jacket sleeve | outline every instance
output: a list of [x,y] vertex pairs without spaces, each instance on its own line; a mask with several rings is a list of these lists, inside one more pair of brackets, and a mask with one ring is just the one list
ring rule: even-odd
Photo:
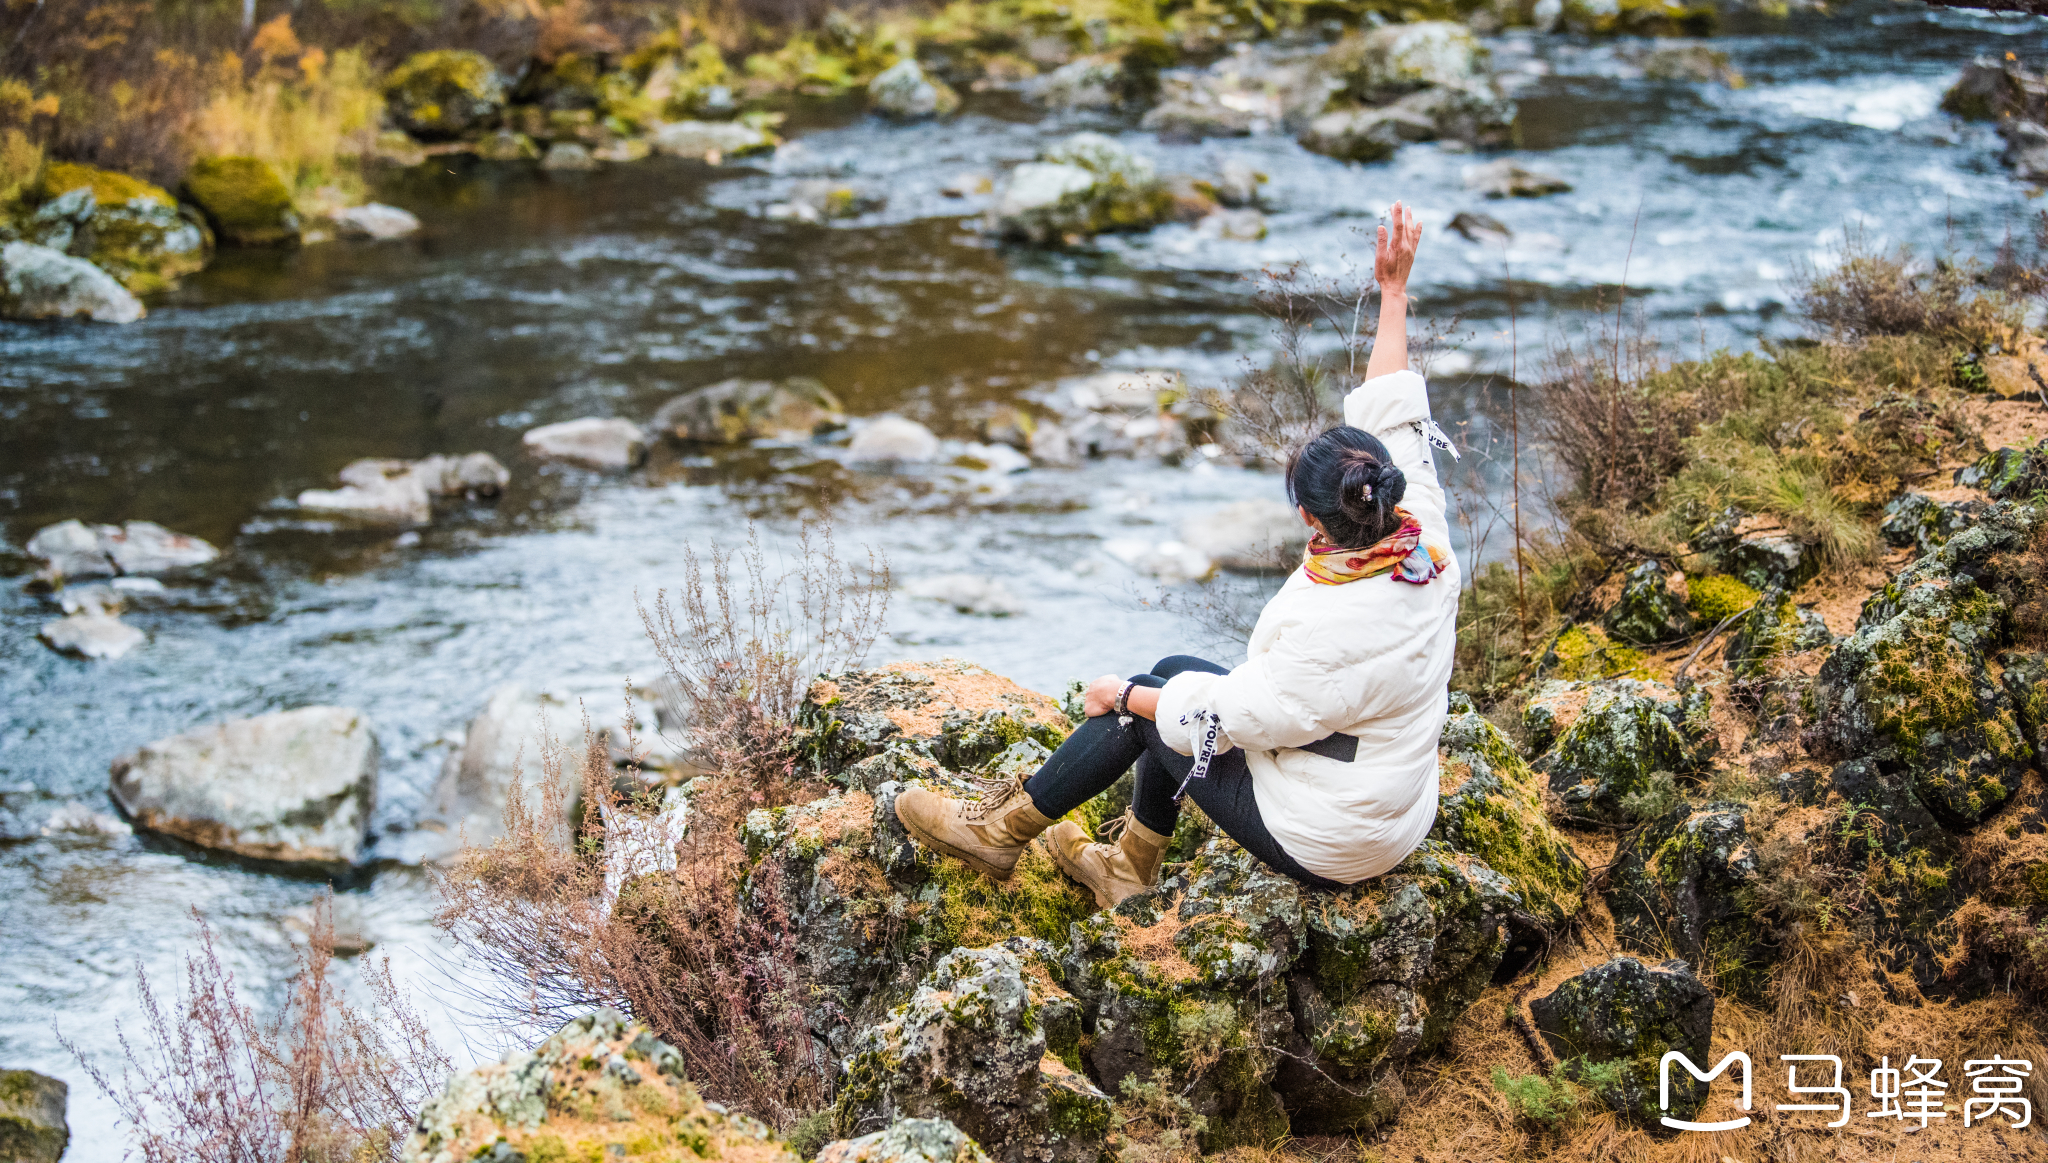
[[1446,497],[1436,473],[1432,450],[1423,430],[1432,420],[1425,379],[1410,369],[1367,380],[1348,394],[1343,407],[1345,423],[1371,433],[1382,441],[1407,480],[1401,505],[1415,515],[1423,527],[1425,540],[1432,546],[1447,553],[1451,550]]
[[1293,621],[1283,624],[1268,649],[1224,675],[1184,672],[1171,678],[1162,689],[1155,717],[1162,740],[1180,754],[1193,755],[1199,724],[1181,720],[1199,709],[1218,713],[1225,745],[1257,751],[1300,746],[1322,738],[1351,723],[1353,698],[1345,696],[1341,676],[1315,649],[1322,619],[1311,622]]

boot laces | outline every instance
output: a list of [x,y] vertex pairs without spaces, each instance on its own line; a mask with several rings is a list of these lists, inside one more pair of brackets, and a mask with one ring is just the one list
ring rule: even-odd
[[974,777],[977,787],[977,797],[966,804],[964,815],[969,819],[977,821],[985,819],[990,812],[1002,806],[1015,796],[1024,792],[1023,779],[1015,774]]
[[1134,809],[1127,807],[1125,813],[1102,824],[1097,830],[1097,834],[1105,843],[1118,844],[1123,834],[1135,820]]

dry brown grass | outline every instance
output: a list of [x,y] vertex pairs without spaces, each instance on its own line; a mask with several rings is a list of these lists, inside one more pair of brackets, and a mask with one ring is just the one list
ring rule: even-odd
[[194,909],[201,949],[187,958],[184,988],[163,1007],[143,970],[136,970],[144,1021],[137,1043],[117,1027],[126,1062],[117,1081],[66,1039],[64,1043],[127,1124],[135,1153],[147,1163],[276,1160],[291,1163],[395,1161],[419,1105],[443,1085],[451,1065],[399,991],[386,960],[365,965],[363,979],[374,1000],[368,1012],[347,1005],[330,976],[333,940],[331,894],[318,903],[309,940],[281,1013],[264,1022],[237,992],[232,973],[221,963],[208,926]]

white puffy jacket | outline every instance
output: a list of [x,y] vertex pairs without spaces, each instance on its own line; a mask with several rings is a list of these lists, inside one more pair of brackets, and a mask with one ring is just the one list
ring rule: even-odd
[[[1247,660],[1226,675],[1184,672],[1165,683],[1156,712],[1161,737],[1178,752],[1194,755],[1201,711],[1214,712],[1222,722],[1218,751],[1243,747],[1262,821],[1284,850],[1310,872],[1341,882],[1356,882],[1391,869],[1420,843],[1433,824],[1437,802],[1437,746],[1445,716],[1462,576],[1450,546],[1444,493],[1436,475],[1426,429],[1431,420],[1425,381],[1418,373],[1403,371],[1368,380],[1345,398],[1344,421],[1379,437],[1407,478],[1402,505],[1420,520],[1424,542],[1442,551],[1449,566],[1427,585],[1406,584],[1385,575],[1334,585],[1315,584],[1298,568],[1264,609],[1249,642]],[[1359,739],[1355,758],[1348,762],[1294,749],[1340,731]]]

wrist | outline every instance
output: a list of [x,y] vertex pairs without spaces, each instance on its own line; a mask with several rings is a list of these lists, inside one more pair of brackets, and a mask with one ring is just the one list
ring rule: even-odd
[[1405,303],[1408,297],[1405,285],[1389,286],[1382,284],[1381,291],[1383,304],[1398,302]]

